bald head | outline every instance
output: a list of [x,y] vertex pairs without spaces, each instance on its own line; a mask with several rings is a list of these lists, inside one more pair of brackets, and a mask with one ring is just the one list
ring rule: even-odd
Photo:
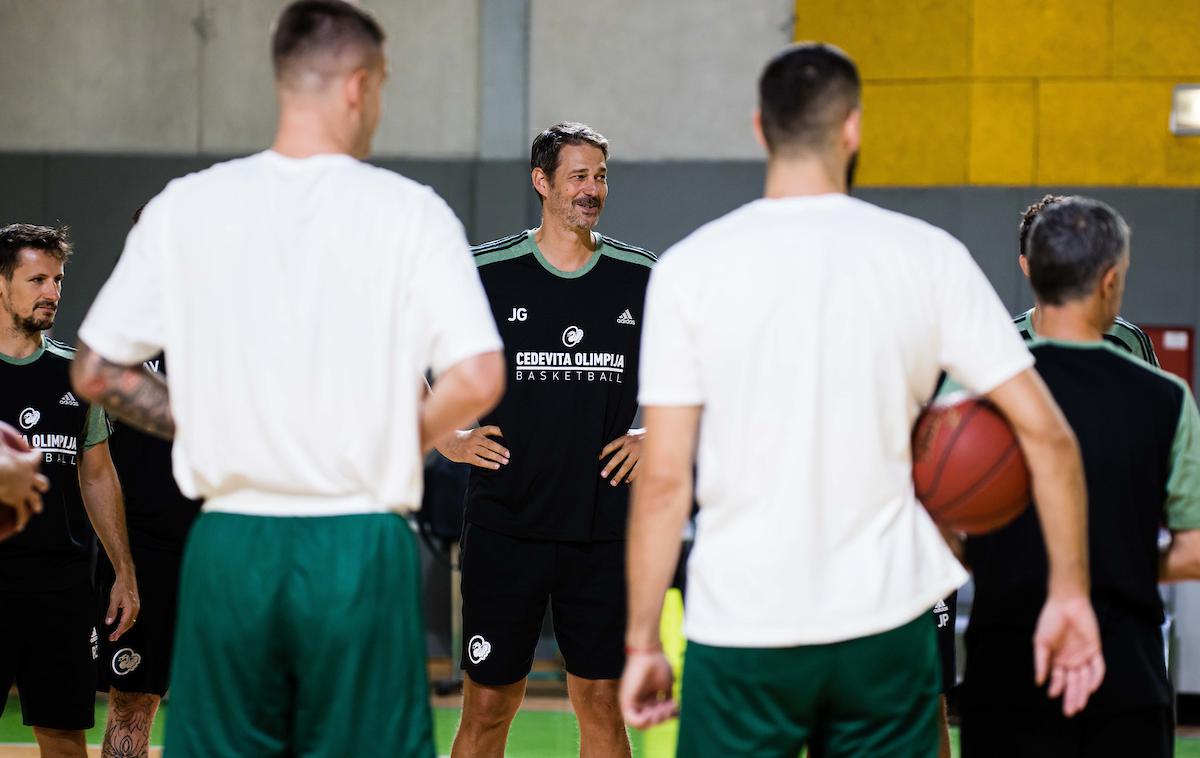
[[284,8],[276,20],[272,37],[272,57],[277,84],[283,89],[296,91],[321,87],[332,78],[360,69],[382,65],[385,34],[378,22],[365,10],[345,0],[297,0]]

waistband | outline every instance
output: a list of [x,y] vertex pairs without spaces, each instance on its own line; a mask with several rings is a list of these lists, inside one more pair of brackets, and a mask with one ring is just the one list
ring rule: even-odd
[[279,493],[250,490],[240,490],[207,499],[201,510],[205,512],[221,512],[255,516],[294,517],[318,517],[363,514],[382,513],[406,514],[417,509],[411,505],[386,505],[376,501],[365,492],[347,495],[307,495],[291,493]]

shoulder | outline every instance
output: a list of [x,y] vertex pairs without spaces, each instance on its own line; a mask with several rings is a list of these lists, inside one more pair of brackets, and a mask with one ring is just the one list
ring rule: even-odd
[[72,346],[66,343],[44,335],[44,345],[46,354],[53,355],[66,360],[73,360],[76,354],[76,349]]
[[1145,332],[1135,324],[1118,316],[1108,334],[1118,339],[1131,353],[1154,366],[1158,365],[1151,340]]
[[526,243],[530,232],[527,230],[471,247],[471,252],[476,266],[480,267],[520,257],[532,252],[530,248]]
[[1179,377],[1145,361],[1135,353],[1121,347],[1116,346],[1106,340],[1103,344],[1106,353],[1111,356],[1113,361],[1127,370],[1131,376],[1137,376],[1147,388],[1157,387],[1161,391],[1166,392],[1174,398],[1180,398],[1184,395],[1190,394],[1190,389],[1185,381]]
[[652,267],[658,260],[658,256],[647,249],[628,244],[604,235],[600,235],[601,245],[601,253],[608,257],[648,268]]

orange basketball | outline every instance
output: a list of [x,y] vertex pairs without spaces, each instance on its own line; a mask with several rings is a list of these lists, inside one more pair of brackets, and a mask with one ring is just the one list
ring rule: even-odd
[[917,419],[912,435],[913,479],[916,494],[936,523],[943,527],[973,535],[985,534],[1006,525],[1022,513],[1031,501],[1028,469],[1013,430],[1001,413],[985,399],[956,394],[930,404]]

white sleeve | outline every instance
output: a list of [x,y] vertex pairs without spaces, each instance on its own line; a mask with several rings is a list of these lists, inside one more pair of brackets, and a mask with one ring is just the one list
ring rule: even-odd
[[462,360],[485,353],[502,350],[503,346],[487,299],[474,264],[461,223],[442,199],[430,190],[432,198],[423,213],[422,233],[415,252],[418,260],[410,290],[416,298],[428,352],[425,357],[435,377]]
[[942,368],[969,390],[980,395],[989,392],[1034,364],[1034,358],[1025,345],[998,296],[965,247],[953,240],[951,249],[945,250],[941,276],[936,278],[937,324],[940,330],[940,361]]
[[115,268],[93,303],[78,332],[79,339],[108,361],[123,365],[137,365],[163,351],[165,337],[163,285],[163,254],[162,243],[167,204],[160,195],[148,204],[127,237],[123,252]]
[[698,346],[694,337],[693,325],[687,307],[689,301],[674,270],[660,263],[652,272],[647,289],[644,321],[639,359],[639,405],[644,406],[687,406],[702,405],[704,401],[699,366]]

